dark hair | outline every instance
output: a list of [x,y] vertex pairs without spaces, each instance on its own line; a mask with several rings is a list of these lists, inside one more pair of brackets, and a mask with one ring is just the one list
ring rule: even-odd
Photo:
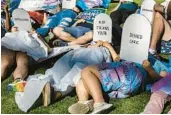
[[80,6],[76,5],[76,7],[81,11],[79,12],[83,12],[83,10]]
[[171,20],[171,2],[170,0],[167,10],[167,16],[168,20]]

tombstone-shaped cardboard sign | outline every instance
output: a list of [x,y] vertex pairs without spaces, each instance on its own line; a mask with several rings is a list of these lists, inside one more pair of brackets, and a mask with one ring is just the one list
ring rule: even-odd
[[143,15],[137,14],[131,14],[133,15],[129,16],[125,23],[123,27],[122,37],[121,44],[121,49],[120,53],[121,59],[123,59],[129,61],[136,62],[142,64],[143,61],[147,59],[148,59],[148,51],[150,42],[151,32],[151,25],[149,21]]
[[154,10],[154,5],[157,3],[153,0],[146,0],[142,3],[141,7],[140,14],[144,15],[150,22],[152,25],[153,22],[154,12],[153,8]]
[[73,9],[76,5],[76,0],[63,0],[62,3],[62,8],[65,9]]
[[93,29],[94,27],[93,31],[94,29],[93,33],[94,31],[93,36],[93,41],[99,41],[97,40],[108,41],[110,44],[112,41],[112,21],[110,17],[108,17],[110,16],[104,13],[100,13],[102,14],[97,15],[94,20],[94,25]]
[[14,26],[18,27],[18,31],[19,30],[31,31],[32,29],[30,16],[29,15],[25,10],[21,9],[15,9],[12,14],[12,17],[14,22]]

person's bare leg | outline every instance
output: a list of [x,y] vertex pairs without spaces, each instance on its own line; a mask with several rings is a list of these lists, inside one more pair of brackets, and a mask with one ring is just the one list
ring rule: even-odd
[[53,31],[54,35],[58,37],[58,38],[67,42],[71,42],[75,40],[77,39],[72,36],[70,36],[72,35],[66,32],[63,31],[65,30],[61,27],[57,27],[53,29]]
[[85,88],[83,83],[81,79],[80,79],[77,84],[76,87],[76,91],[78,98],[79,101],[87,101],[89,98],[89,94]]
[[84,35],[80,37],[69,43],[67,44],[70,45],[82,45],[87,43],[93,39],[93,32],[91,31],[89,32],[88,32]]
[[14,78],[14,80],[18,78],[23,79],[28,75],[28,57],[25,53],[21,52],[17,52],[16,55],[16,60],[17,66],[13,74]]
[[6,52],[6,55],[5,53],[4,55],[2,50],[1,59],[1,81],[5,79],[6,77],[7,72],[10,67],[14,64],[15,60],[14,61],[15,57],[15,52],[11,51],[10,52]]
[[76,90],[78,98],[78,102],[74,104],[71,105],[68,109],[69,113],[74,114],[80,114],[78,113],[83,114],[88,113],[88,112],[93,110],[93,104],[94,104],[93,100],[88,100],[89,98],[89,94],[85,88],[84,84],[83,83],[81,78],[76,85]]
[[165,20],[164,21],[164,28],[165,26],[164,33],[162,39],[162,40],[167,41],[171,40],[171,36],[170,38],[171,34],[171,26],[168,24],[170,23]]
[[164,31],[164,20],[163,22],[164,19],[160,13],[156,12],[154,17],[153,28],[152,40],[151,41],[150,49],[155,51],[156,50],[156,46],[162,35]]
[[99,103],[104,102],[104,100],[102,92],[101,85],[99,80],[100,76],[100,72],[98,71],[98,67],[96,66],[89,66],[85,68],[84,68],[81,74],[82,74],[82,78],[84,85],[86,89],[92,97],[95,103]]

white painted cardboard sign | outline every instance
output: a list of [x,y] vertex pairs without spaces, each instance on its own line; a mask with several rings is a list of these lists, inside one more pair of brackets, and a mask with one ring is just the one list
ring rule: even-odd
[[110,16],[104,13],[100,13],[102,14],[97,15],[94,20],[94,24],[93,29],[94,27],[93,31],[94,29],[93,33],[94,31],[93,36],[93,41],[99,41],[97,40],[108,41],[110,44],[112,41],[112,21],[110,17],[108,17]]
[[154,12],[153,8],[154,10],[154,5],[157,3],[153,0],[146,0],[142,3],[141,7],[140,14],[144,15],[150,22],[152,25],[153,22]]
[[56,9],[57,5],[61,4],[61,0],[21,0],[19,7],[20,8],[22,8],[26,10],[27,11],[43,10],[49,11],[48,10]]
[[14,26],[17,26],[18,27],[18,31],[19,30],[31,31],[32,29],[31,20],[29,14],[27,13],[28,12],[22,9],[15,9],[12,14],[12,17],[14,22]]
[[131,14],[133,15],[129,16],[125,23],[123,27],[123,30],[121,42],[121,49],[120,53],[121,59],[123,59],[128,61],[135,62],[141,64],[144,60],[148,59],[148,51],[150,42],[151,32],[151,25],[149,21],[142,15],[138,14]]
[[73,9],[76,5],[76,0],[63,0],[62,3],[62,8],[65,9]]

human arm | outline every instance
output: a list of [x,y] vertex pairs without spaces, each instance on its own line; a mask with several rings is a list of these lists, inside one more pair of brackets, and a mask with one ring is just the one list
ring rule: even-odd
[[112,57],[113,61],[119,61],[120,59],[119,55],[118,55],[114,49],[109,42],[103,42],[102,46],[106,47],[106,49],[107,47]]
[[84,19],[80,19],[78,20],[71,26],[74,27],[78,24],[81,23],[85,23],[85,20]]
[[5,23],[5,27],[8,32],[11,28],[10,17],[8,9],[8,5],[6,4],[4,4],[3,7],[5,14],[5,19],[6,19]]
[[160,76],[155,72],[150,63],[148,60],[144,60],[142,65],[146,71],[147,71],[150,76],[151,79],[156,80],[160,78]]

